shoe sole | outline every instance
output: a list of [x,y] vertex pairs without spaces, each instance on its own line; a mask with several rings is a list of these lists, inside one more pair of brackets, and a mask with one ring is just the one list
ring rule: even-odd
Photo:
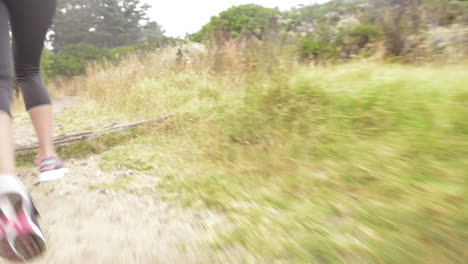
[[24,212],[21,199],[13,204],[16,211],[14,222],[14,227],[15,231],[8,230],[13,227],[8,227],[6,231],[3,228],[3,234],[0,240],[0,256],[1,256],[11,261],[22,262],[28,261],[41,255],[46,249],[46,245],[45,240],[39,227],[35,221]]
[[39,257],[46,249],[46,245],[44,241],[38,235],[34,234],[23,234],[16,237],[13,247],[10,244],[6,238],[0,240],[0,254],[2,257],[11,261],[20,262],[24,262]]
[[69,173],[69,169],[67,168],[60,168],[62,169],[53,170],[40,173],[38,177],[37,183],[54,181],[58,180],[62,178],[68,173]]

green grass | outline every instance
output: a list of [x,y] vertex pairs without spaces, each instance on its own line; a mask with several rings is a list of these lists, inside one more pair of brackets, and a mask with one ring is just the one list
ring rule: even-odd
[[[82,141],[68,145],[58,147],[57,150],[58,155],[63,159],[82,159],[87,158],[94,155],[100,154],[113,148],[119,145],[123,142],[128,141],[134,138],[143,133],[143,128],[135,128],[123,133],[117,132],[110,133],[106,134],[100,136],[94,140],[86,141]],[[37,154],[37,152],[33,151],[19,154],[16,157],[17,166],[20,168],[27,168],[33,166],[34,158]]]
[[[143,172],[157,170],[164,180],[159,186],[169,193],[177,193],[176,199],[189,206],[197,206],[201,200],[205,206],[220,211],[229,218],[231,228],[220,230],[215,245],[218,249],[241,248],[247,252],[246,259],[265,262],[308,263],[466,263],[468,256],[465,249],[468,242],[468,77],[465,66],[425,67],[374,64],[364,62],[323,68],[291,70],[228,76],[202,75],[200,84],[195,74],[182,72],[158,79],[143,79],[128,94],[127,108],[102,105],[109,111],[147,116],[154,116],[150,106],[161,103],[165,112],[178,112],[177,118],[171,119],[156,131],[151,129],[104,152],[101,167],[110,169],[116,164]],[[157,105],[157,113],[164,111]]]

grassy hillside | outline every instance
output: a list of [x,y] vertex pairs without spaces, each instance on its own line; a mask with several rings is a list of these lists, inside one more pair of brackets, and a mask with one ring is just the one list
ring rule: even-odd
[[206,206],[227,216],[230,225],[220,229],[214,245],[220,253],[235,249],[242,251],[246,262],[285,263],[465,263],[468,259],[465,248],[467,243],[468,135],[468,78],[465,65],[415,67],[364,61],[334,66],[309,68],[286,59],[247,71],[233,67],[221,72],[215,72],[205,65],[190,67],[162,64],[162,53],[155,53],[144,58],[130,57],[117,66],[105,65],[92,67],[78,85],[79,93],[89,99],[74,114],[74,122],[89,122],[118,117],[131,120],[161,116],[172,112],[177,114],[160,128],[148,128],[114,146],[102,155],[101,165],[103,169],[111,169],[117,165],[145,172],[156,171],[162,177],[161,188],[171,194],[167,196],[194,208]]

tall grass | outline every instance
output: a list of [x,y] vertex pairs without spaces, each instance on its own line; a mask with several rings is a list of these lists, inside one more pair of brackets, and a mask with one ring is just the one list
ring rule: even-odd
[[291,60],[273,59],[274,63],[245,63],[249,58],[233,48],[220,55],[225,64],[220,71],[209,59],[199,65],[161,64],[161,52],[144,58],[130,57],[117,67],[101,65],[89,69],[82,86],[89,100],[97,103],[100,113],[125,115],[129,119],[154,117],[174,112],[178,115],[158,130],[150,131],[107,152],[103,158],[103,168],[111,168],[113,163],[123,164],[134,169],[157,170],[163,181],[160,187],[169,192],[177,193],[177,199],[188,205],[218,209],[230,219],[231,225],[221,230],[215,243],[221,251],[234,248],[243,251],[246,262],[329,263],[465,263],[468,259],[465,248],[467,243],[468,135],[468,78],[465,65],[421,67],[383,64],[362,61],[341,65],[311,68],[297,65]]

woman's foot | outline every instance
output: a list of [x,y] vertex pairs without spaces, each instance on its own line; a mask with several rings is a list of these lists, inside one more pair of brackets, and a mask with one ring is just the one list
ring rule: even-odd
[[40,255],[45,251],[46,245],[44,236],[37,222],[38,213],[33,203],[31,198],[19,180],[14,176],[0,176],[0,256],[12,261],[26,261],[34,258]]
[[63,167],[63,164],[61,160],[58,156],[52,156],[52,157],[41,159],[38,157],[36,157],[35,163],[40,172],[38,178],[38,182],[43,182],[54,181],[59,179],[63,177],[69,172],[68,168]]

